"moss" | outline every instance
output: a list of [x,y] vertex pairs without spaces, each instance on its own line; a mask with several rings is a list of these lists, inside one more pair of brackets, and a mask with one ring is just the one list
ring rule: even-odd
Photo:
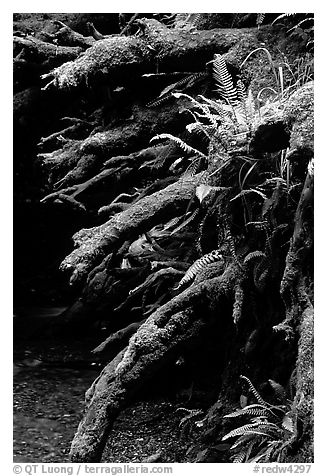
[[314,83],[312,82],[308,83],[292,94],[287,102],[284,112],[285,121],[291,131],[290,142],[290,154],[294,151],[303,150],[310,151],[313,156],[314,130]]

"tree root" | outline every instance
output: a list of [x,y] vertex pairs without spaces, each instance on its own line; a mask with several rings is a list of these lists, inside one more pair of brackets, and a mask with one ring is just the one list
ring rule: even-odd
[[14,38],[14,46],[23,48],[25,51],[25,58],[40,63],[47,61],[48,68],[59,64],[76,59],[84,49],[78,46],[60,46],[40,40],[34,37],[28,37],[24,38],[16,36]]
[[140,200],[133,206],[122,212],[117,214],[107,222],[99,226],[88,229],[83,229],[74,235],[73,239],[78,248],[65,258],[60,268],[72,272],[70,283],[84,279],[89,272],[99,260],[104,257],[113,246],[117,246],[128,238],[136,237],[143,232],[161,222],[177,215],[181,212],[184,212],[187,205],[194,193],[195,188],[202,178],[202,173],[190,178],[181,180],[151,195]]
[[169,29],[154,19],[141,19],[137,21],[143,31],[143,35],[138,37],[113,37],[98,41],[91,48],[86,51],[84,56],[79,58],[74,62],[67,63],[55,69],[44,77],[53,77],[46,87],[53,84],[60,88],[70,88],[75,87],[82,83],[95,84],[100,71],[114,81],[128,77],[133,70],[146,73],[156,61],[160,61],[160,69],[178,71],[182,66],[184,71],[196,71],[196,68],[204,67],[205,63],[210,60],[213,54],[219,52],[223,53],[236,44],[242,42],[246,43],[248,48],[250,42],[255,47],[257,43],[256,37],[257,33],[255,29],[217,29],[206,31],[194,31],[190,32],[182,29]]
[[143,320],[138,322],[134,322],[112,334],[94,349],[93,348],[92,353],[96,354],[103,353],[110,348],[110,346],[119,344],[128,340],[138,329],[146,320]]
[[202,316],[205,308],[219,308],[220,298],[232,295],[235,284],[240,278],[240,270],[231,264],[222,276],[207,281],[186,290],[153,313],[138,330],[131,339],[128,348],[117,356],[102,372],[100,376],[87,393],[87,405],[86,412],[72,443],[70,457],[73,462],[99,462],[111,427],[119,411],[129,403],[137,391],[157,370],[176,357],[182,346],[188,345],[198,336],[201,329],[209,324],[205,319],[199,317],[198,309],[202,308]]

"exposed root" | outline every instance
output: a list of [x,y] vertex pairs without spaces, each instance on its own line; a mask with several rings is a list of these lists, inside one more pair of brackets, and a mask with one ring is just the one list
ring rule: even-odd
[[114,245],[116,246],[122,243],[126,238],[137,237],[139,234],[157,224],[161,223],[163,219],[173,217],[184,211],[194,192],[196,186],[201,178],[200,174],[189,179],[181,180],[153,194],[138,201],[133,207],[115,215],[107,222],[97,227],[81,230],[74,235],[74,241],[78,248],[65,258],[61,266],[62,269],[72,271],[71,282],[82,280],[99,260],[105,256]]
[[238,267],[230,266],[222,276],[204,282],[185,291],[161,307],[142,324],[130,341],[128,348],[117,356],[103,371],[87,395],[88,406],[84,417],[73,440],[70,456],[73,462],[99,462],[108,434],[115,418],[120,410],[129,402],[136,392],[158,369],[177,356],[180,348],[199,335],[200,330],[210,322],[198,317],[197,309],[201,306],[202,311],[211,306],[219,307],[219,302],[222,297],[230,296],[240,273]]

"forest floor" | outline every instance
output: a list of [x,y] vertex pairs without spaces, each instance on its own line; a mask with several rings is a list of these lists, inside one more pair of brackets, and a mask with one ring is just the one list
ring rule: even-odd
[[[62,338],[57,340],[27,340],[26,336],[15,340],[14,357],[14,385],[13,392],[14,414],[13,459],[16,462],[67,462],[70,445],[84,409],[84,394],[99,373],[99,364],[95,362],[89,350],[94,347],[94,342],[78,341],[65,343]],[[183,462],[190,439],[182,435],[179,424],[184,414],[175,411],[182,406],[179,396],[170,398],[157,395],[148,400],[137,401],[122,412],[115,423],[103,455],[103,462],[117,463],[146,461],[152,455],[159,453],[161,462]],[[31,330],[36,319],[29,318],[24,319],[24,325],[18,324],[19,334],[24,336],[22,330],[25,325]]]

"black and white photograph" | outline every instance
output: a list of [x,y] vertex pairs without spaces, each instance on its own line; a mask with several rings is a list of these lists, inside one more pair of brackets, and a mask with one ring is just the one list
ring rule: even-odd
[[155,13],[13,13],[13,40],[13,451],[14,473],[30,474],[31,463],[45,463],[52,473],[80,474],[74,470],[87,463],[109,471],[113,464],[127,465],[121,473],[150,468],[149,472],[173,473],[173,463],[250,463],[250,472],[261,473],[261,468],[287,468],[291,472],[308,473],[314,460],[314,111],[314,13],[167,13],[163,2]]

